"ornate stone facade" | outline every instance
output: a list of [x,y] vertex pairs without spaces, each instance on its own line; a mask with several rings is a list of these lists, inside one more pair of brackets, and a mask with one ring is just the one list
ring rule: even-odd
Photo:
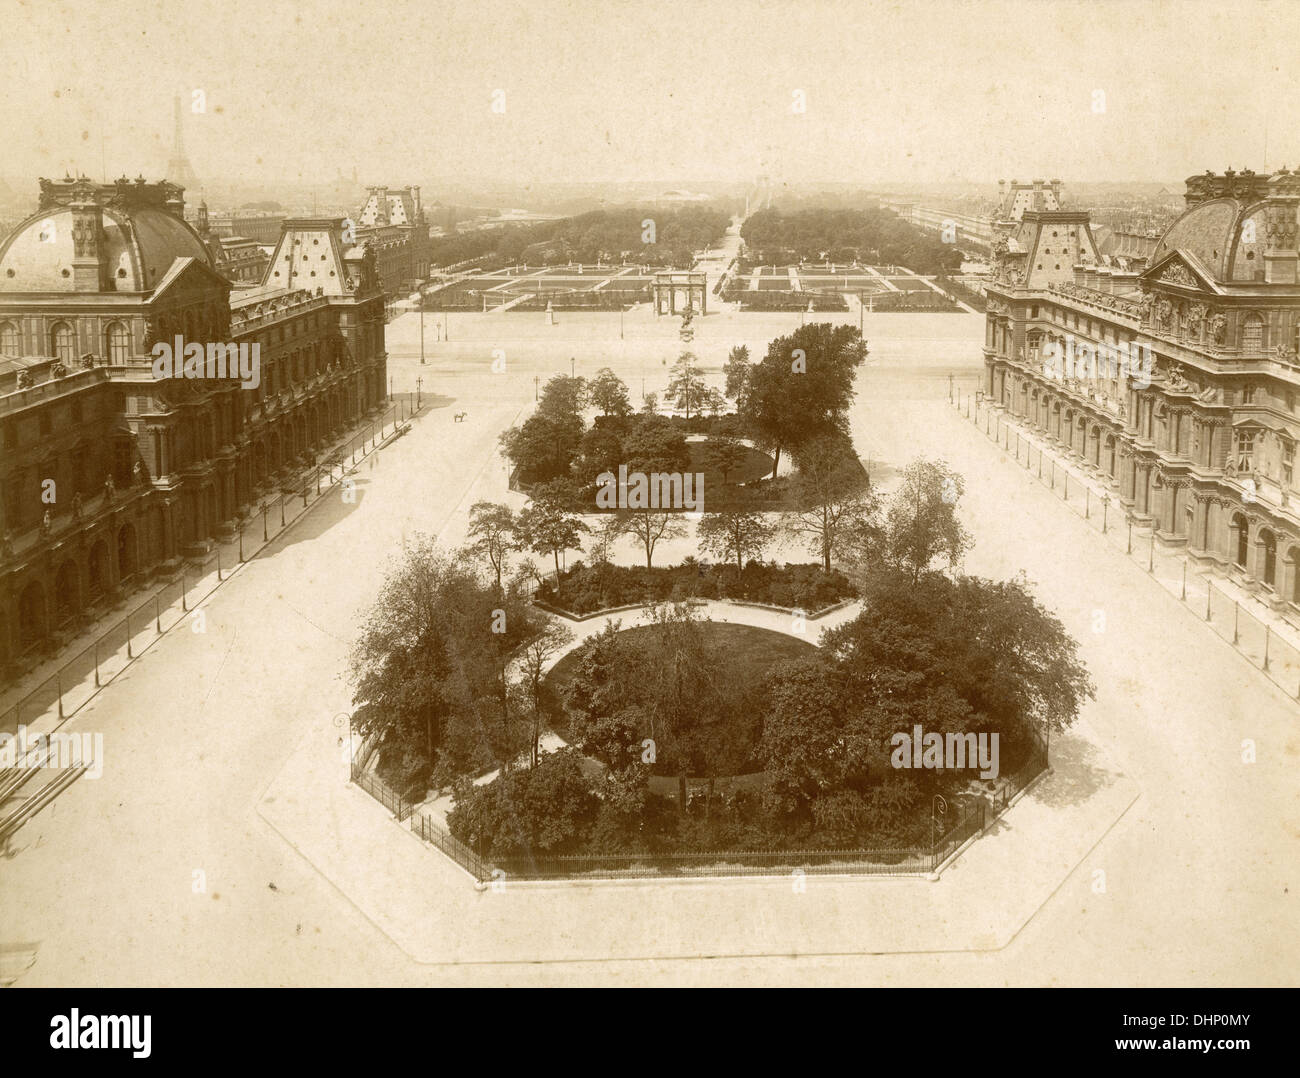
[[1034,231],[1004,253],[997,284],[989,286],[984,391],[997,405],[1046,434],[1111,486],[1119,503],[1140,522],[1153,522],[1162,541],[1184,545],[1192,556],[1257,589],[1277,608],[1300,615],[1300,479],[1296,467],[1296,445],[1300,440],[1300,289],[1295,242],[1300,176],[1284,170],[1268,178],[1251,173],[1199,176],[1188,179],[1188,209],[1166,230],[1146,270],[1126,276],[1079,257],[1072,265],[1070,282],[1017,277],[1026,257],[1071,223],[1061,214],[1025,214]]
[[[117,594],[210,548],[213,538],[231,532],[260,499],[294,485],[322,451],[387,400],[383,294],[372,254],[344,243],[341,217],[285,220],[276,257],[261,285],[232,295],[231,284],[213,269],[210,252],[183,219],[178,188],[123,180],[106,186],[70,180],[58,185],[42,180],[41,209],[0,243],[0,674],[74,629]],[[187,341],[260,345],[260,383],[254,390],[231,381],[153,377],[150,349],[179,335]]]

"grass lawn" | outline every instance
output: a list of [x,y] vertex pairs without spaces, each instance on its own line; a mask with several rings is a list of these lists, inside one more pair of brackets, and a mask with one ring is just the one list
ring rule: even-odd
[[[779,662],[808,655],[815,649],[813,644],[792,636],[762,628],[707,621],[702,623],[712,644],[724,653],[728,684],[723,691],[731,699],[741,703],[726,716],[702,714],[703,742],[710,747],[710,770],[717,776],[748,773],[758,769],[757,742],[761,734],[761,715],[765,703],[760,686],[768,671]],[[560,660],[548,675],[547,682],[563,700],[575,675],[580,649],[575,649]],[[619,638],[633,645],[638,638],[657,631],[656,626],[639,626],[621,632]],[[571,735],[567,713],[554,724],[555,732],[568,741]],[[655,774],[675,775],[676,771],[673,761],[661,759]]]
[[742,445],[745,455],[740,465],[727,473],[725,484],[721,473],[710,469],[708,465],[708,445],[707,441],[687,441],[687,447],[690,453],[690,471],[698,473],[704,473],[706,489],[718,490],[725,486],[732,486],[758,479],[770,474],[772,467],[772,460],[771,456],[751,447]]

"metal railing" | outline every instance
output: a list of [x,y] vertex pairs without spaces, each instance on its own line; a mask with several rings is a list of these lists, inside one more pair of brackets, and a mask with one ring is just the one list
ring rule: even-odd
[[481,858],[470,848],[458,840],[434,821],[422,813],[417,812],[410,816],[411,830],[423,840],[430,843],[457,863],[479,881],[485,881],[495,876],[494,866]]
[[481,882],[500,879],[535,880],[758,876],[795,874],[926,875],[933,873],[965,843],[979,834],[1004,811],[1013,798],[1047,768],[1046,748],[1038,747],[991,801],[979,796],[955,799],[958,817],[927,846],[800,849],[716,850],[575,855],[513,856],[488,860],[449,833],[445,827],[416,809],[414,803],[353,760],[352,781],[402,821],[409,819],[411,831],[445,854]]

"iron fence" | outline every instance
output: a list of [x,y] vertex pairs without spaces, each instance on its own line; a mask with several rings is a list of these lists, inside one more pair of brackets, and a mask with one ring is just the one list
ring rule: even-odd
[[416,812],[410,816],[410,828],[423,840],[430,843],[453,860],[480,882],[488,880],[494,876],[494,866],[481,858],[470,848],[458,840],[433,820],[422,813]]
[[373,773],[361,772],[354,767],[351,780],[365,792],[378,801],[400,821],[406,820],[412,812],[413,803],[390,787]]
[[1045,748],[1039,747],[1004,786],[1004,790],[992,803],[981,795],[956,798],[957,818],[928,845],[862,848],[718,850],[498,857],[489,860],[450,834],[441,824],[417,810],[413,802],[353,760],[352,780],[400,821],[409,819],[412,832],[448,856],[480,882],[501,879],[529,880],[681,878],[686,877],[787,876],[792,874],[927,875],[934,872],[966,842],[983,831],[989,821],[1004,811],[1011,798],[1046,769]]

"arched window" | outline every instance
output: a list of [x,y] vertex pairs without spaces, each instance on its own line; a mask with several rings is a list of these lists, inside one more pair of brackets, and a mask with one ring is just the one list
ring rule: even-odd
[[1277,549],[1276,538],[1273,532],[1269,530],[1263,530],[1259,536],[1262,554],[1261,577],[1263,583],[1270,587],[1274,587],[1275,583]]
[[76,342],[74,331],[68,322],[56,322],[52,328],[50,336],[51,344],[51,354],[62,363],[70,364],[75,360]]
[[108,327],[106,333],[106,350],[110,365],[121,366],[126,365],[130,357],[131,345],[131,338],[130,333],[126,325],[120,322],[112,322]]
[[1244,569],[1247,563],[1249,536],[1249,526],[1243,514],[1234,514],[1230,526],[1235,538],[1234,560],[1236,565]]
[[1241,346],[1245,352],[1260,352],[1263,348],[1263,335],[1264,325],[1263,320],[1258,314],[1249,314],[1243,324]]
[[12,322],[0,322],[0,355],[16,357],[21,356],[21,337],[18,327]]

